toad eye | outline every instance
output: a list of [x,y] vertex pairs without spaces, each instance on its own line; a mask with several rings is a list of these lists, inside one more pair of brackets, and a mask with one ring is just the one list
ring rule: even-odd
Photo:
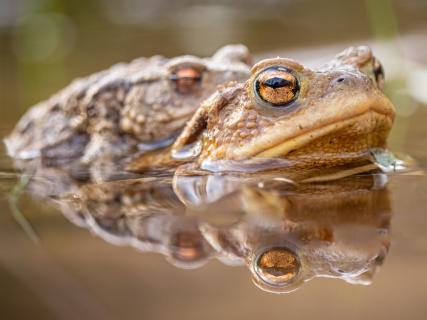
[[379,88],[383,90],[385,78],[384,77],[384,71],[382,66],[378,59],[374,58],[373,61],[373,72],[377,83]]
[[176,91],[182,94],[187,94],[192,92],[200,87],[202,80],[202,76],[203,72],[192,67],[186,66],[177,69],[171,74],[170,79]]
[[270,67],[261,72],[256,78],[254,84],[254,89],[256,94],[262,101],[266,102],[275,107],[284,107],[296,99],[300,90],[299,82],[295,75],[291,71],[284,67],[278,66]]

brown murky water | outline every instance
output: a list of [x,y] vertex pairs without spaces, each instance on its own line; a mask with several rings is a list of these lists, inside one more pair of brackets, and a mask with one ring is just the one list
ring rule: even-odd
[[[388,94],[396,105],[398,115],[388,146],[397,154],[412,156],[418,167],[409,173],[364,175],[339,181],[299,187],[264,175],[250,181],[228,176],[186,177],[151,177],[81,187],[59,170],[43,170],[30,180],[15,173],[10,160],[1,148],[0,170],[0,319],[149,319],[286,318],[371,319],[424,319],[426,315],[427,269],[427,178],[422,172],[427,166],[427,111],[426,6],[422,1],[388,2],[341,2],[293,1],[287,2],[269,1],[269,7],[250,2],[247,10],[239,3],[203,1],[199,6],[179,0],[173,5],[164,1],[142,5],[130,0],[123,6],[107,0],[72,4],[56,0],[17,8],[12,2],[0,5],[0,67],[1,103],[0,136],[6,135],[27,107],[59,89],[76,76],[90,73],[118,61],[156,53],[172,55],[188,52],[207,55],[226,42],[244,42],[260,57],[281,54],[315,66],[347,45],[369,42],[385,65]],[[291,293],[278,296],[270,291]]]

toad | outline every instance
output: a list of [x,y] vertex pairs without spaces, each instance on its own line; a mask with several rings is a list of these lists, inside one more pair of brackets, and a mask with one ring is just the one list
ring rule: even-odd
[[[303,168],[326,168],[343,166],[367,158],[369,150],[386,148],[386,140],[393,123],[395,112],[393,105],[383,92],[384,76],[383,69],[379,61],[367,46],[359,46],[346,49],[335,57],[332,61],[316,70],[310,69],[293,60],[282,58],[267,59],[259,62],[251,69],[251,76],[247,81],[224,85],[204,102],[191,119],[164,158],[164,162],[171,161],[192,162],[195,166],[211,170],[235,169],[247,163],[261,163],[267,159],[276,159],[275,165]],[[130,170],[141,171],[147,169],[147,164],[159,159],[159,154],[151,158],[141,157],[128,166]]]
[[[229,45],[219,49],[211,58],[200,58],[188,55],[170,59],[160,56],[137,59],[127,64],[123,63],[114,66],[107,70],[74,81],[67,87],[47,100],[31,108],[21,119],[11,134],[5,141],[9,155],[18,160],[41,160],[44,164],[52,166],[66,166],[71,164],[75,168],[89,168],[100,175],[116,170],[121,159],[132,154],[164,146],[170,144],[199,106],[202,101],[215,91],[218,85],[233,80],[245,80],[249,75],[250,54],[244,45]],[[103,166],[103,170],[91,169]]]

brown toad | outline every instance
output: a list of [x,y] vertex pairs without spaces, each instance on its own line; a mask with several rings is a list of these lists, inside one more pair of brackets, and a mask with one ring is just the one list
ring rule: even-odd
[[5,140],[9,154],[17,160],[41,159],[44,163],[55,166],[71,164],[91,168],[98,165],[105,166],[104,173],[117,167],[119,160],[131,154],[137,154],[139,150],[154,148],[170,143],[199,106],[200,102],[216,90],[217,85],[233,80],[246,80],[249,74],[250,57],[247,48],[242,45],[230,45],[222,48],[209,58],[200,58],[193,56],[182,56],[170,59],[160,56],[137,59],[127,64],[117,64],[109,69],[75,81],[48,100],[40,103],[29,110],[21,119],[9,137]]
[[[329,167],[343,165],[357,161],[365,157],[371,149],[384,148],[395,114],[394,107],[382,91],[384,80],[382,66],[367,46],[349,48],[338,55],[329,63],[316,70],[312,70],[290,59],[277,58],[260,61],[252,69],[252,76],[245,82],[228,84],[222,87],[202,104],[168,152],[171,159],[189,161],[206,168],[223,168],[224,163],[235,163],[238,167],[249,160],[274,158],[284,160],[282,165],[297,164],[298,168]],[[130,170],[144,169],[144,157],[129,166]]]

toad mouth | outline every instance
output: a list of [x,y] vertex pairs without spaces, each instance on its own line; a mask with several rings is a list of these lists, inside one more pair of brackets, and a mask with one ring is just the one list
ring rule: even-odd
[[[382,123],[389,121],[391,115],[383,113],[370,109],[361,114],[336,122],[328,124],[289,139],[287,139],[267,149],[261,151],[255,154],[254,157],[265,158],[283,157],[291,152],[300,148],[319,138],[339,130],[357,123],[364,123],[371,117],[376,117]],[[376,127],[370,128],[370,133],[374,131]]]

